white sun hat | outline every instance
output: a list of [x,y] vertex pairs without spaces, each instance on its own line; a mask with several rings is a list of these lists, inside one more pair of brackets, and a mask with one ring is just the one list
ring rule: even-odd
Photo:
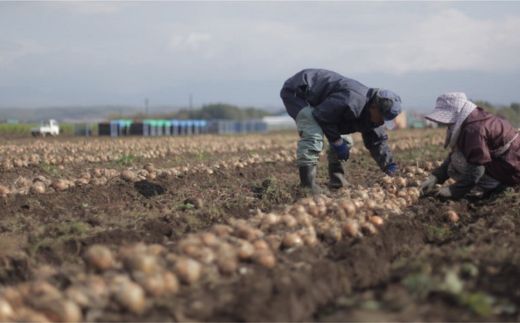
[[437,98],[435,106],[434,111],[426,115],[425,118],[430,120],[436,122],[444,124],[454,124],[457,120],[458,116],[464,107],[469,101],[464,93],[460,92],[450,92],[441,95]]
[[448,124],[446,140],[444,146],[454,148],[458,138],[462,124],[473,110],[477,107],[473,102],[469,101],[464,93],[460,92],[451,92],[440,95],[437,99],[434,111],[426,115],[425,118],[438,123]]

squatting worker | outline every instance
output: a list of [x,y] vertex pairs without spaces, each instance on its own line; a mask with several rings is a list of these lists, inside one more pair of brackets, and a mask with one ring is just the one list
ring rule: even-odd
[[421,186],[422,194],[431,194],[434,190],[435,184],[441,184],[449,178],[454,178],[455,184],[443,187],[437,192],[438,196],[446,198],[461,198],[477,186],[485,197],[502,191],[508,186],[512,186],[520,183],[520,137],[518,131],[507,121],[492,115],[468,100],[464,93],[454,92],[444,94],[438,97],[433,112],[425,116],[429,120],[448,126],[444,148],[449,148],[450,152],[447,158],[440,167],[433,171],[431,175]]
[[300,137],[297,147],[297,163],[302,186],[317,189],[315,182],[316,171],[319,155],[323,148],[323,135],[327,138],[330,145],[327,155],[328,159],[328,168],[330,180],[329,184],[330,188],[340,188],[344,180],[344,172],[341,161],[346,161],[349,157],[349,151],[353,144],[351,136],[346,135],[356,132],[361,132],[364,144],[381,169],[389,175],[395,175],[398,169],[387,143],[388,138],[384,126],[384,121],[394,119],[401,111],[401,100],[399,96],[388,90],[369,88],[355,80],[347,78],[335,72],[322,69],[304,69],[287,80],[282,87],[280,94],[288,114],[295,120]]

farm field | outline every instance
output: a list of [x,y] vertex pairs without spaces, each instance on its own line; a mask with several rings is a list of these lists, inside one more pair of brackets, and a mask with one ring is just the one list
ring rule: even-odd
[[[261,135],[142,138],[59,138],[2,140],[0,149],[0,321],[339,321],[520,321],[520,188],[512,188],[491,200],[440,201],[430,197],[420,198],[417,186],[447,153],[442,147],[444,133],[442,129],[390,131],[390,143],[401,169],[400,177],[390,178],[383,175],[362,145],[361,136],[354,136],[356,143],[345,169],[349,186],[338,191],[327,191],[327,159],[322,155],[317,178],[324,191],[317,197],[300,188],[294,155],[297,138],[294,132]],[[448,217],[450,209],[458,214],[458,219]]]

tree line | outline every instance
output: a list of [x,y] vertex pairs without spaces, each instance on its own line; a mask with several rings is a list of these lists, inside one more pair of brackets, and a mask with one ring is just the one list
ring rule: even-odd
[[166,119],[179,119],[183,120],[188,119],[204,119],[208,120],[212,119],[235,120],[260,119],[271,114],[271,113],[262,109],[251,107],[242,108],[234,105],[222,103],[206,104],[198,109],[192,109],[184,108],[172,113],[165,113],[151,116],[142,114],[138,114],[129,118],[136,120],[140,120],[149,118]]

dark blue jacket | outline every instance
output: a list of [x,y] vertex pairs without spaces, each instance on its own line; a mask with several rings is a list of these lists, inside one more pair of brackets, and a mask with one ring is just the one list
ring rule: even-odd
[[362,134],[364,144],[378,164],[383,169],[394,160],[387,144],[388,137],[383,124],[375,124],[371,122],[368,107],[375,97],[377,89],[369,88],[355,80],[347,78],[335,72],[322,69],[306,69],[299,72],[287,80],[284,84],[280,94],[289,115],[295,119],[300,110],[307,106],[312,106],[314,117],[322,129],[329,142],[333,142],[339,139],[342,134],[347,134],[358,132]]

